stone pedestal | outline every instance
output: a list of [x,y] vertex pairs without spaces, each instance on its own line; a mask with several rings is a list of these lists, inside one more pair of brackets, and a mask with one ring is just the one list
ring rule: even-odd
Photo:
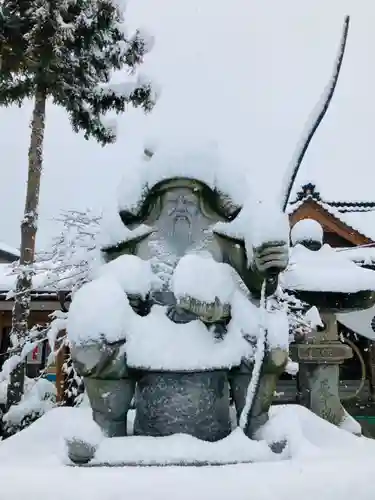
[[339,341],[336,318],[333,313],[321,313],[321,317],[325,327],[314,331],[304,344],[298,344],[291,347],[293,358],[299,361],[300,371],[300,398],[301,402],[319,416],[335,425],[340,425],[345,417],[345,410],[341,403],[339,395],[339,365],[353,356],[351,348]]

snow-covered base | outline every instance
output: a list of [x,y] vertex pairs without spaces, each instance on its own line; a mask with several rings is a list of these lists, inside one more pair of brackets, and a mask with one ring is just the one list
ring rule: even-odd
[[[85,408],[79,409],[60,408],[51,411],[27,429],[0,444],[0,479],[2,500],[14,500],[24,498],[31,500],[52,496],[56,500],[69,500],[74,497],[95,500],[116,500],[122,498],[162,500],[225,500],[229,498],[267,500],[275,498],[279,500],[330,500],[334,497],[343,500],[372,500],[375,496],[375,484],[371,479],[375,465],[375,441],[364,438],[358,438],[325,422],[301,407],[290,406],[274,408],[272,418],[264,436],[268,440],[278,439],[283,435],[289,438],[289,459],[282,455],[277,461],[272,461],[214,467],[165,467],[161,468],[129,467],[74,468],[63,465],[64,450],[62,439],[66,432],[90,418],[90,410]],[[144,457],[155,456],[156,452],[165,454],[177,452],[177,444],[163,447],[150,443],[157,440],[137,438],[139,444],[134,453]],[[180,441],[180,452],[191,452],[190,438],[184,435]],[[237,434],[232,443],[239,453],[244,453]],[[120,452],[115,444],[110,453]],[[262,444],[257,444],[258,460]],[[130,437],[129,443],[136,444]]]

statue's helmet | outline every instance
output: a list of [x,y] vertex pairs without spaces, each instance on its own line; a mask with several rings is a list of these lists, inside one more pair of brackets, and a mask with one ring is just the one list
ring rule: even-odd
[[151,186],[145,186],[142,196],[139,200],[138,204],[130,208],[120,210],[119,214],[122,221],[127,227],[131,228],[146,222],[151,213],[158,205],[162,203],[162,197],[167,192],[176,189],[186,189],[195,193],[199,199],[203,211],[215,214],[219,220],[228,221],[233,220],[239,212],[241,207],[237,205],[225,194],[209,186],[204,182],[198,179],[186,177],[171,177],[163,180]]

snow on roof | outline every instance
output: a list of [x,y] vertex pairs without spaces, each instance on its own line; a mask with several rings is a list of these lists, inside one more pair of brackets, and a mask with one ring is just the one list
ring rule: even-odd
[[3,252],[14,256],[18,258],[20,255],[20,254],[19,250],[6,244],[0,241],[0,252]]
[[[57,290],[62,290],[66,291],[67,287],[66,285],[67,281],[62,279],[57,282],[55,278],[47,271],[41,271],[33,277],[33,292],[41,292],[44,294],[56,294]],[[4,263],[0,263],[0,295],[4,296],[4,292],[8,292],[14,290],[15,288],[17,276],[13,267],[12,264]]]
[[344,212],[339,212],[339,216],[340,220],[345,223],[349,226],[373,241],[375,241],[375,209],[370,211],[362,211],[354,212],[356,211]]
[[338,321],[348,328],[352,330],[356,333],[365,337],[371,340],[375,341],[375,306],[368,309],[360,311],[356,311],[348,313],[340,313],[336,315]]
[[373,265],[375,262],[375,246],[358,246],[360,247],[344,248],[336,248],[335,250],[343,256],[348,258],[354,262],[359,263],[363,265]]
[[289,265],[282,275],[280,281],[281,285],[287,289],[292,290],[302,290],[330,292],[355,293],[359,291],[375,291],[375,275],[374,271],[357,266],[355,263],[345,257],[344,252],[339,252],[328,245],[324,245],[319,251],[311,251],[300,245],[296,245],[291,252]]
[[298,210],[303,203],[308,200],[312,200],[333,216],[355,231],[359,233],[367,238],[375,241],[375,201],[334,201],[324,200],[314,184],[308,183],[303,186],[297,194],[295,199],[289,203],[287,213],[291,214]]

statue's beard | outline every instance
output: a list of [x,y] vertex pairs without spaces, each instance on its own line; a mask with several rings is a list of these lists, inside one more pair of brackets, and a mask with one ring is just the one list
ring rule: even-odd
[[188,248],[192,242],[192,221],[188,216],[184,215],[178,215],[174,217],[172,224],[172,234],[171,234],[174,245],[179,255],[183,255]]

